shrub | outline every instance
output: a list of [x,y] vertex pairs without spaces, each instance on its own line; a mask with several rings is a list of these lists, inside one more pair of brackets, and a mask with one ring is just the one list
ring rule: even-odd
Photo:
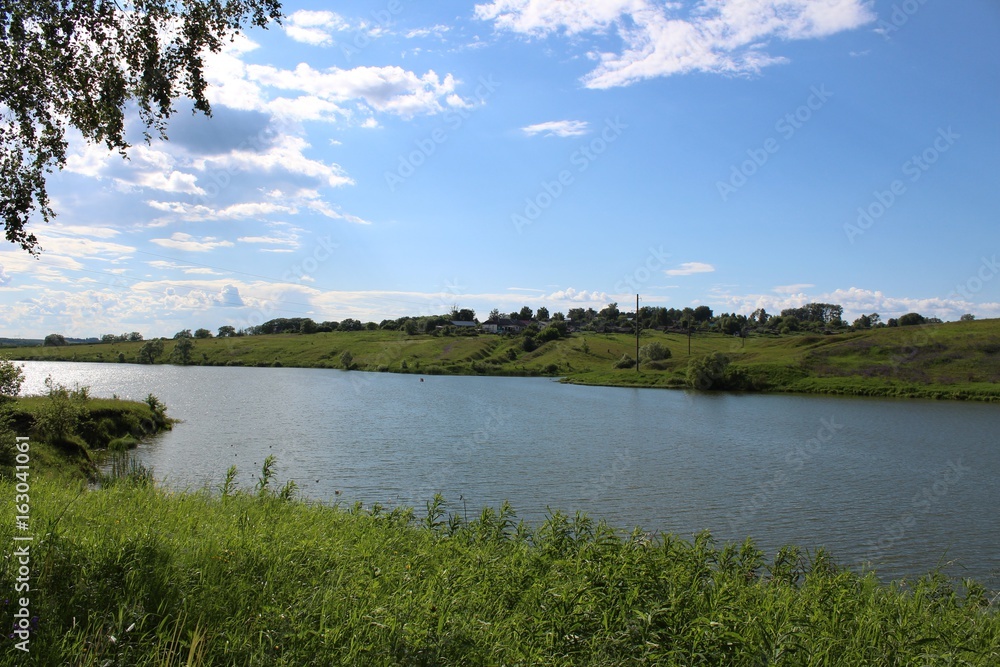
[[708,390],[714,388],[723,388],[729,360],[726,356],[717,352],[691,359],[688,365],[686,379],[690,387],[701,390]]
[[619,369],[633,368],[636,363],[635,359],[634,359],[627,354],[623,354],[623,356],[614,364],[614,368]]
[[640,358],[649,361],[661,361],[672,357],[670,350],[657,340],[644,346],[640,350]]

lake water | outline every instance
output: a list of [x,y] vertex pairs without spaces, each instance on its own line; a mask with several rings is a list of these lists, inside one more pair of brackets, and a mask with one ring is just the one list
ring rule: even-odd
[[267,454],[277,457],[277,485],[294,478],[301,496],[320,501],[422,507],[439,491],[456,511],[472,515],[507,498],[522,519],[539,520],[548,510],[585,511],[616,526],[689,536],[707,528],[721,543],[751,536],[770,557],[783,544],[828,548],[838,562],[855,567],[870,561],[884,579],[923,574],[941,563],[951,577],[970,577],[1000,589],[1000,444],[1000,407],[985,404],[796,396],[712,394],[680,391],[571,386],[540,378],[445,377],[362,373],[323,369],[191,367],[26,362],[25,393],[41,393],[47,374],[63,384],[89,384],[94,395],[141,399],[152,391],[168,406],[168,415],[182,420],[173,430],[138,448],[139,456],[165,484],[180,488],[219,484],[231,464],[237,465],[241,487],[251,488]]

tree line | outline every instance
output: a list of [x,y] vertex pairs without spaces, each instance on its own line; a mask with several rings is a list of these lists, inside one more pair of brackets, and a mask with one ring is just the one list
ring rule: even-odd
[[[544,306],[534,310],[528,306],[505,314],[494,308],[485,321],[479,322],[473,309],[455,307],[449,314],[426,316],[408,316],[376,322],[347,318],[343,320],[317,322],[308,317],[276,318],[258,325],[239,328],[224,324],[214,333],[207,328],[185,329],[176,333],[173,339],[199,339],[281,334],[311,334],[315,333],[388,330],[410,334],[459,335],[475,335],[483,323],[511,321],[533,334],[539,334],[555,324],[556,335],[565,335],[571,331],[608,332],[633,332],[636,325],[636,312],[620,310],[617,303],[613,302],[600,310],[579,307],[552,313]],[[751,333],[785,335],[796,332],[829,333],[941,323],[941,319],[913,312],[883,321],[878,313],[863,314],[848,324],[843,318],[843,308],[840,304],[810,303],[800,307],[784,309],[774,316],[761,307],[749,315],[733,313],[715,314],[709,306],[674,308],[643,306],[638,311],[639,328],[687,332],[712,332],[743,336]],[[141,342],[145,339],[138,331],[120,334],[104,334],[99,340],[103,343]],[[50,334],[44,338],[44,346],[59,346],[69,344],[62,334]],[[975,320],[974,314],[961,315],[960,321]],[[455,326],[463,322],[473,323],[476,327]]]

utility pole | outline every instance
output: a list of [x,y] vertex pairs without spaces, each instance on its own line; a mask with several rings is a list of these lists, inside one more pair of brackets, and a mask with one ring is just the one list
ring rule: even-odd
[[638,374],[640,369],[639,348],[640,350],[639,332],[639,293],[636,296],[635,327],[636,337],[636,369]]

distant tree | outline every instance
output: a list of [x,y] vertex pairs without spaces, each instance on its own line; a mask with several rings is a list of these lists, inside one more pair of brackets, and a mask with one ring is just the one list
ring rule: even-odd
[[405,333],[409,335],[415,335],[418,331],[418,326],[416,322],[412,319],[408,319],[403,326]]
[[927,321],[923,316],[914,312],[912,313],[908,313],[901,316],[898,321],[898,326],[911,326],[923,324]]
[[173,337],[175,339],[191,338],[193,336],[190,329],[185,329],[176,333]]
[[141,333],[133,331],[128,334],[128,342],[139,342],[143,341],[143,336]]
[[498,321],[501,317],[501,312],[495,308],[490,311],[489,316],[489,321]]
[[587,314],[584,308],[572,308],[568,310],[567,316],[574,324],[578,325],[586,321],[587,321]]
[[148,364],[153,364],[157,358],[163,354],[164,348],[163,340],[155,339],[144,343],[140,349],[138,355],[138,359],[139,363]]
[[566,320],[566,316],[561,312],[555,312],[551,317],[552,320],[557,321],[563,322]]
[[114,334],[105,334],[101,336],[101,342],[106,344],[110,343],[114,343],[119,340],[118,336]]
[[533,310],[528,306],[523,306],[517,314],[517,316],[515,319],[525,320],[529,320],[533,319]]
[[713,310],[707,306],[702,305],[694,309],[693,314],[694,320],[699,323],[707,322],[713,318]]
[[338,329],[340,331],[358,331],[363,329],[363,324],[358,320],[350,318],[347,318],[340,322]]
[[45,337],[43,344],[45,346],[63,346],[67,344],[67,342],[64,336],[60,334],[50,334]]
[[960,317],[960,321],[965,322],[974,321],[975,319],[975,315],[973,314],[964,314]]
[[540,321],[548,321],[550,318],[549,311],[546,307],[542,306],[537,309],[535,316]]
[[205,328],[198,328],[194,333],[194,338],[199,339],[206,339],[212,337],[211,331]]
[[378,330],[379,327],[377,323],[373,322],[369,322],[365,323],[364,328],[369,331],[373,331]]
[[299,323],[299,327],[298,331],[303,334],[311,334],[316,333],[318,329],[318,325],[310,318],[302,318]]
[[467,308],[463,308],[461,309],[453,309],[451,313],[451,319],[454,321],[458,321],[471,322],[475,321],[475,310]]
[[349,351],[346,350],[340,354],[340,362],[344,369],[348,370],[352,369],[354,363],[353,354]]
[[191,361],[191,354],[194,344],[192,337],[187,336],[178,338],[171,355],[171,359],[174,363],[178,363],[182,365],[188,365]]
[[867,315],[863,314],[855,320],[851,325],[856,329],[870,329],[872,325],[871,318]]
[[603,319],[610,322],[616,322],[620,314],[617,302],[612,302],[599,312],[598,316]]
[[218,329],[218,337],[222,338],[225,337],[233,337],[236,335],[236,331],[234,327],[229,325],[224,325]]

